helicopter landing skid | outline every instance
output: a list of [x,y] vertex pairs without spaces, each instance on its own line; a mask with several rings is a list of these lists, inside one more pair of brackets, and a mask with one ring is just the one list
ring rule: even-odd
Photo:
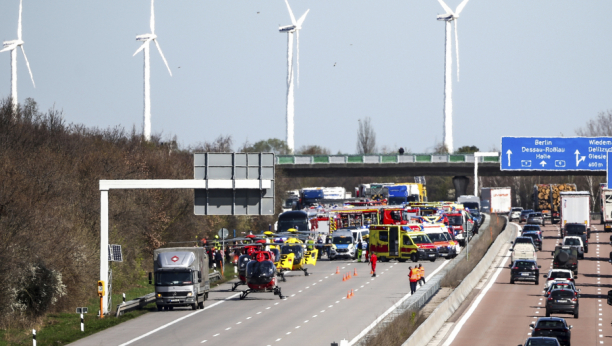
[[238,281],[240,282],[237,282],[233,283],[232,290],[232,291],[236,291],[235,290],[238,286],[242,284],[242,282]]
[[[247,289],[249,290],[242,291],[242,292],[239,298],[241,300],[245,299],[248,295],[249,294],[255,292],[261,292],[263,291]],[[274,295],[278,295],[280,299],[284,299],[286,297],[282,295],[280,287],[277,286],[273,288],[273,293]]]

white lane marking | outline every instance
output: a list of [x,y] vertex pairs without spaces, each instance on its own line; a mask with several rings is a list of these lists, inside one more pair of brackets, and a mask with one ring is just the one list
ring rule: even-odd
[[127,342],[119,345],[120,346],[125,346],[133,343],[150,335],[155,333],[168,327],[185,319],[195,315],[220,304],[241,294],[242,293],[237,293],[233,295],[226,298],[225,299],[210,305],[204,308],[184,316],[164,325],[142,335]]
[[296,326],[295,329],[301,328],[300,327],[300,326]]
[[327,277],[326,275],[325,279],[329,278]]
[[278,302],[273,305],[278,305],[279,303]]
[[281,338],[279,338],[275,341],[277,342],[281,340]]
[[[332,308],[333,306],[334,305],[329,305],[328,308]],[[601,309],[600,308],[600,310],[601,310]]]
[[321,310],[320,313],[326,312],[325,311],[325,310]]
[[221,334],[219,333],[216,334],[212,336],[215,337]]
[[272,307],[268,307],[265,309],[270,309]]
[[315,318],[319,315],[313,315],[313,318]]
[[309,321],[310,320],[306,320],[305,322],[304,320],[304,323],[308,323]]
[[340,302],[338,301],[336,301],[336,304]]
[[[351,346],[358,342],[358,341],[386,317],[390,313],[396,309],[399,306],[407,299],[411,296],[411,294],[407,294],[382,314],[363,330],[348,343],[348,346]],[[435,275],[446,266],[450,262],[445,262],[434,270],[430,275],[425,278],[428,280]],[[366,284],[370,284],[369,280]],[[374,281],[374,278],[370,279]]]
[[204,343],[208,341],[207,340],[204,340],[200,343]]
[[257,312],[257,314],[261,314],[261,312]]
[[247,317],[246,319],[249,320],[247,319],[251,319],[251,317]]
[[290,332],[285,333],[288,335],[292,333]]
[[[450,335],[442,346],[449,346],[454,340],[467,320],[471,316],[482,300],[484,296],[493,285],[496,281],[497,278],[505,267],[505,265],[500,265],[500,267],[496,271],[491,277],[487,285],[481,292],[475,300],[469,310],[465,313],[452,331]],[[501,262],[504,264],[506,263],[506,258]],[[511,223],[513,224],[518,227],[515,223]]]
[[236,324],[238,325],[242,323],[243,322],[237,322]]
[[292,294],[291,297],[295,296],[295,294]]
[[299,293],[303,292],[301,291],[303,290],[299,290]]
[[231,327],[229,327],[225,329],[226,331],[231,329]]

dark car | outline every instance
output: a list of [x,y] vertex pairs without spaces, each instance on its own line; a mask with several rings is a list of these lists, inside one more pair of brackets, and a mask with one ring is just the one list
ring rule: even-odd
[[529,214],[534,212],[535,211],[531,209],[527,209],[522,211],[521,212],[519,219],[519,223],[526,222],[527,222],[527,218]]
[[531,337],[526,340],[524,344],[518,346],[561,346],[556,338],[546,337]]
[[554,251],[550,254],[553,256],[553,269],[566,269],[574,271],[574,275],[578,274],[578,252],[576,247],[572,246],[556,246]]
[[588,254],[588,241],[587,228],[585,224],[569,223],[564,226],[563,231],[563,237],[570,236],[580,236],[582,240],[584,247],[584,252]]
[[542,266],[538,266],[535,260],[520,259],[522,260],[515,260],[511,268],[511,274],[510,283],[513,284],[517,281],[534,281],[536,285],[539,285],[539,269]]
[[561,289],[570,290],[577,292],[580,292],[581,290],[576,288],[574,282],[568,281],[561,281],[559,282],[553,282],[546,290],[544,294],[544,296],[548,297],[553,290]]
[[541,234],[541,226],[539,225],[532,224],[528,224],[524,226],[523,227],[523,232],[533,231],[537,232]]
[[536,232],[525,232],[525,230],[522,234],[523,237],[528,237],[532,238],[533,241],[537,248],[538,249],[541,251],[543,242],[541,234],[540,234]]
[[532,333],[532,337],[553,337],[557,339],[561,345],[567,346],[571,346],[571,332],[572,326],[567,324],[565,320],[561,318],[549,317],[544,317],[538,319],[535,325],[530,325],[533,329]]
[[553,313],[557,313],[572,314],[575,318],[579,318],[579,299],[580,295],[575,290],[555,289],[557,290],[552,290],[548,296],[546,303],[546,316],[549,317]]

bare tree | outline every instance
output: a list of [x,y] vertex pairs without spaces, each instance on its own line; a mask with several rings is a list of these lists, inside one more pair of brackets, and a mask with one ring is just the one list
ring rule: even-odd
[[359,125],[357,145],[357,152],[360,154],[364,154],[373,153],[377,151],[376,142],[376,135],[372,126],[370,117],[366,117],[364,120],[359,119]]
[[600,112],[595,119],[590,119],[584,128],[580,128],[575,131],[577,135],[582,136],[612,136],[612,111],[610,110],[604,112]]

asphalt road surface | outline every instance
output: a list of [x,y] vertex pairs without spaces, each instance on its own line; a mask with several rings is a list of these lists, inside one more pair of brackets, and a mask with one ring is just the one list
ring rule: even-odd
[[[244,300],[239,300],[239,291],[247,286],[241,286],[233,293],[229,282],[212,289],[204,309],[193,311],[189,308],[176,308],[172,311],[151,312],[144,315],[78,341],[74,345],[216,345],[328,345],[334,341],[338,342],[342,339],[352,340],[399,300],[409,293],[408,266],[414,266],[413,262],[400,263],[396,262],[377,263],[377,278],[370,277],[370,265],[353,261],[329,261],[325,259],[318,261],[316,266],[308,266],[311,275],[307,277],[301,272],[286,273],[287,282],[281,282],[282,293],[289,298],[282,300],[270,293],[251,294]],[[436,262],[421,262],[426,270],[426,277],[449,261],[440,258]],[[353,275],[355,268],[358,275],[343,283],[342,275],[349,272]],[[352,288],[355,294],[350,300],[345,297]],[[335,274],[337,267],[341,270],[339,275]]]
[[[468,345],[472,346],[513,345],[522,344],[531,334],[530,324],[534,324],[539,317],[545,317],[545,300],[543,288],[546,279],[542,277],[552,268],[552,252],[556,244],[562,242],[559,225],[546,225],[543,233],[544,239],[543,250],[538,253],[538,264],[542,266],[540,270],[540,286],[530,282],[510,284],[509,251],[503,254],[492,275],[479,294],[466,306],[461,308],[462,316],[452,316],[455,322],[449,330],[444,341],[438,344],[455,346]],[[611,308],[606,304],[607,292],[612,285],[611,265],[608,261],[610,251],[609,238],[610,233],[600,231],[603,227],[599,225],[592,225],[592,234],[589,240],[589,253],[585,253],[585,259],[579,260],[578,275],[576,282],[577,288],[581,289],[579,301],[579,319],[574,319],[573,315],[553,314],[551,316],[565,318],[569,325],[573,326],[571,339],[572,345],[599,345],[612,344]],[[491,287],[485,292],[487,285]]]

